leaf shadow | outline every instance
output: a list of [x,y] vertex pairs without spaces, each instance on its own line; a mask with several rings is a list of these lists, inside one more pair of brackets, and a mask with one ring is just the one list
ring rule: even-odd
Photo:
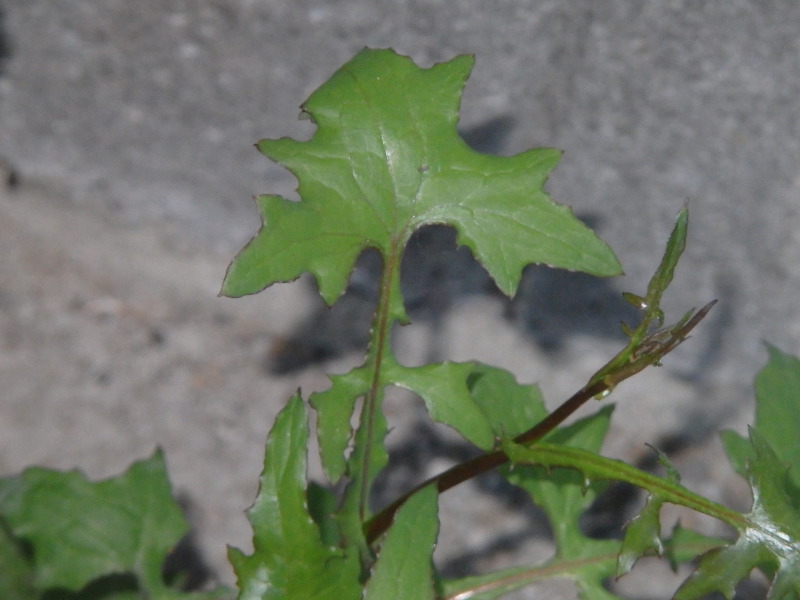
[[12,46],[5,24],[6,23],[5,10],[1,5],[0,7],[0,75],[4,74],[7,61],[12,56]]
[[[485,270],[466,247],[457,247],[455,229],[442,225],[432,225],[421,228],[413,234],[406,248],[401,269],[401,286],[408,314],[412,321],[424,324],[431,329],[430,346],[424,353],[429,362],[446,359],[437,343],[441,338],[443,321],[452,309],[469,297],[488,296],[503,304],[505,317],[535,345],[546,352],[557,354],[574,335],[585,335],[624,340],[619,327],[620,320],[635,321],[638,317],[637,311],[622,299],[621,293],[610,280],[539,266],[529,266],[523,273],[517,295],[510,300],[501,294]],[[364,348],[367,344],[382,263],[377,251],[367,249],[357,260],[345,294],[331,307],[326,306],[312,289],[317,303],[310,316],[287,335],[277,340],[268,353],[265,366],[270,374],[287,374]],[[476,151],[499,154],[514,126],[513,118],[501,115],[460,133],[466,142]],[[598,225],[596,217],[584,216],[583,220],[590,226]]]
[[[449,312],[470,297],[489,297],[502,304],[504,317],[534,345],[546,353],[558,354],[574,336],[586,336],[625,341],[619,326],[620,321],[636,322],[638,314],[609,280],[540,266],[529,266],[523,273],[518,293],[513,299],[508,299],[499,292],[488,274],[465,247],[456,247],[456,233],[451,227],[432,225],[416,231],[407,246],[401,271],[401,284],[407,312],[413,322],[423,324],[432,331],[428,338],[430,346],[423,351],[429,362],[447,359],[440,346],[442,329]],[[319,301],[310,316],[286,336],[273,343],[264,365],[271,374],[286,374],[365,348],[368,339],[382,261],[376,251],[365,251],[358,259],[346,292],[331,308]]]
[[[526,492],[510,483],[495,470],[475,478],[466,485],[473,486],[474,493],[480,494],[497,505],[497,510],[505,514],[516,513],[525,515],[525,526],[516,528],[512,533],[493,534],[496,523],[483,523],[472,520],[469,526],[471,530],[485,530],[485,538],[476,547],[465,550],[446,549],[445,557],[437,560],[437,571],[442,577],[455,578],[474,574],[481,564],[498,556],[512,554],[533,537],[552,539],[550,527],[544,512],[534,505]],[[420,483],[431,464],[441,463],[454,464],[468,460],[480,453],[478,449],[466,441],[457,437],[442,435],[442,426],[434,425],[424,414],[424,409],[420,407],[413,429],[414,435],[389,446],[389,465],[377,476],[372,489],[371,504],[377,509],[396,499],[399,495]]]

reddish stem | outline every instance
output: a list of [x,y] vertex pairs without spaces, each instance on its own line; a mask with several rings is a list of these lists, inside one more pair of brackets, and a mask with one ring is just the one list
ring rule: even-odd
[[[590,399],[612,390],[617,384],[642,370],[649,365],[658,364],[661,358],[686,339],[691,330],[703,319],[717,301],[713,300],[703,307],[683,324],[672,331],[664,341],[652,341],[655,345],[647,354],[640,356],[602,376],[593,378],[589,383],[564,402],[559,407],[530,429],[512,439],[517,444],[529,446],[540,440],[558,426]],[[459,464],[421,483],[387,506],[365,523],[364,530],[368,545],[374,543],[389,527],[397,510],[414,494],[425,487],[435,484],[439,494],[461,483],[506,463],[509,459],[502,450],[494,450]],[[630,352],[629,356],[634,357],[634,349],[627,348],[621,353]],[[613,364],[619,355],[608,364]]]

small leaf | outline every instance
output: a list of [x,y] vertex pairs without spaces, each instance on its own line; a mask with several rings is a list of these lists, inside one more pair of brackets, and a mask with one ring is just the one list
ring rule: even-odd
[[648,308],[647,302],[645,298],[636,294],[629,292],[623,292],[622,295],[624,300],[637,309],[644,310]]
[[277,417],[268,438],[258,497],[248,513],[254,532],[253,542],[254,553],[248,556],[233,548],[229,549],[229,558],[238,578],[240,600],[282,599],[291,600],[305,600],[309,598],[337,600],[354,600],[360,597],[359,568],[356,555],[324,544],[318,527],[309,514],[306,496],[306,448],[308,440],[307,412],[301,398],[295,395]]
[[728,459],[734,471],[747,480],[747,466],[752,456],[753,449],[748,439],[733,431],[726,430],[719,433]]
[[522,385],[517,382],[513,374],[505,370],[482,364],[475,364],[466,383],[474,400],[483,411],[497,439],[512,438],[532,427],[547,416],[540,389],[535,385]]
[[[675,269],[686,246],[688,223],[688,210],[685,206],[678,214],[659,267],[649,283],[646,297],[643,302],[645,310],[658,309],[658,301],[673,279]],[[663,312],[658,321],[663,325]]]
[[623,297],[630,303],[639,306],[643,311],[642,319],[635,329],[623,322],[622,331],[628,339],[626,346],[592,376],[590,384],[603,382],[608,393],[621,382],[651,365],[659,366],[664,357],[687,339],[690,333],[705,317],[717,302],[713,300],[698,310],[691,309],[675,324],[663,328],[665,317],[661,304],[662,296],[671,282],[678,262],[685,248],[688,223],[688,211],[685,206],[679,213],[677,217],[660,264],[648,283],[646,297],[624,292]]
[[309,401],[317,412],[317,433],[323,467],[330,481],[336,482],[344,475],[347,463],[345,452],[351,442],[353,433],[351,422],[357,398],[367,392],[370,385],[368,369],[358,368],[345,374],[331,376],[331,388],[312,394]]
[[412,496],[398,511],[390,528],[381,544],[381,549],[365,590],[364,600],[427,599],[434,600],[432,556],[438,534],[437,495],[435,486],[428,486]]
[[660,511],[664,502],[657,496],[648,496],[645,505],[638,515],[626,526],[625,533],[617,564],[617,577],[627,574],[641,556],[650,555],[660,556],[664,551],[660,533]]
[[703,597],[717,591],[729,600],[734,597],[736,585],[742,580],[748,577],[755,565],[769,563],[770,556],[764,547],[743,536],[736,545],[713,549],[702,557],[700,565],[693,575],[683,583],[675,595],[675,600],[689,600]]
[[424,400],[431,418],[452,427],[477,446],[484,449],[491,449],[494,444],[493,432],[485,414],[471,396],[467,387],[467,380],[473,370],[473,364],[448,362],[411,368],[401,366],[395,363],[385,367],[385,378],[392,381],[398,386],[411,390]]
[[[661,537],[661,528],[660,513],[665,500],[661,495],[650,493],[647,498],[643,510],[625,526],[625,533],[618,560],[616,576],[620,577],[628,573],[640,556],[654,555],[661,556],[664,552],[664,547]],[[658,460],[667,470],[667,480],[676,484],[680,482],[680,476],[664,454],[657,450],[658,454]]]
[[0,479],[0,511],[6,518],[15,536],[31,543],[36,571],[35,585],[42,590],[55,586],[76,592],[93,580],[114,573],[132,573],[136,575],[142,588],[152,595],[165,594],[167,589],[162,579],[161,570],[167,554],[188,530],[180,508],[172,497],[162,453],[159,449],[151,458],[133,464],[120,476],[92,483],[79,471],[62,472],[41,468],[29,468],[19,476]]

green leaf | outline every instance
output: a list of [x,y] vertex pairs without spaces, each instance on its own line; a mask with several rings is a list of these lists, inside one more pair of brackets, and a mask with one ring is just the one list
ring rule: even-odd
[[[797,426],[800,421],[800,359],[785,353],[773,346],[767,345],[769,356],[768,364],[758,373],[755,380],[756,410],[755,426],[761,435],[765,437],[779,459],[787,467],[789,478],[800,491],[800,444],[798,440]],[[752,447],[745,438],[733,432],[725,431],[722,436],[728,456],[735,470],[746,477],[746,461],[752,457]]]
[[[649,492],[643,508],[625,527],[625,533],[619,553],[616,576],[618,578],[628,573],[639,558],[643,556],[666,556],[673,570],[677,570],[678,564],[694,559],[697,555],[726,544],[727,540],[706,536],[689,529],[685,529],[677,522],[669,539],[663,539],[661,533],[661,509],[667,501],[675,501],[675,497],[667,492],[670,487],[659,486]],[[663,483],[680,484],[680,475],[661,451],[657,450],[658,460],[668,473]]]
[[437,502],[437,494],[435,486],[428,486],[412,496],[398,511],[392,524],[381,544],[381,549],[365,590],[364,600],[393,600],[401,598],[417,599],[421,600],[434,599],[432,556],[438,533]]
[[677,571],[678,565],[693,560],[700,555],[726,544],[727,540],[704,535],[690,529],[686,529],[676,522],[670,537],[663,540],[664,556],[668,559],[673,571]]
[[474,400],[483,411],[487,418],[496,438],[501,439],[514,437],[527,430],[547,416],[547,411],[545,407],[540,389],[535,385],[522,385],[517,382],[513,374],[505,370],[482,364],[475,364],[468,378],[467,385]]
[[418,68],[412,61],[389,50],[364,49],[341,68],[308,99],[302,109],[318,127],[310,141],[262,140],[257,146],[265,155],[288,168],[298,178],[300,203],[274,196],[262,196],[258,200],[264,223],[260,232],[230,264],[221,293],[230,297],[255,293],[276,282],[293,280],[306,271],[315,275],[322,297],[330,304],[343,292],[357,255],[365,248],[375,248],[383,255],[385,268],[392,276],[392,318],[403,320],[404,311],[399,299],[398,267],[403,248],[413,231],[427,224],[450,224],[457,229],[458,243],[468,246],[506,294],[513,295],[525,264],[539,263],[606,276],[620,274],[620,266],[612,251],[566,207],[555,204],[541,188],[561,155],[557,150],[535,149],[508,158],[473,152],[456,132],[461,91],[471,70],[474,58],[464,55],[426,69]]
[[752,447],[748,439],[731,430],[726,430],[719,433],[724,446],[725,451],[734,471],[747,480],[747,466],[752,454]]
[[365,368],[356,368],[345,374],[331,376],[331,388],[312,394],[308,400],[317,412],[317,433],[323,467],[330,481],[336,482],[345,474],[347,462],[345,452],[350,444],[353,433],[351,421],[357,398],[367,392],[370,386],[370,370]]
[[691,332],[716,304],[717,300],[713,300],[698,310],[692,309],[686,312],[680,320],[672,325],[664,327],[664,312],[661,306],[662,296],[673,279],[675,268],[685,248],[688,224],[688,210],[685,206],[678,214],[660,263],[650,280],[644,297],[630,293],[623,293],[623,298],[643,311],[642,319],[635,329],[623,322],[621,327],[629,340],[626,346],[592,376],[589,386],[603,381],[609,393],[618,384],[651,365],[661,365],[661,359],[686,340]]
[[370,491],[375,478],[388,462],[388,454],[384,442],[389,429],[381,407],[382,395],[375,395],[376,407],[373,415],[365,415],[367,403],[363,407],[360,424],[353,438],[353,447],[347,463],[347,474],[350,478],[338,516],[344,537],[353,544],[359,546],[362,559],[367,561],[371,553],[367,547],[363,531],[363,522],[368,516],[369,510],[368,506]]
[[165,557],[188,530],[180,508],[172,497],[162,453],[159,449],[151,458],[133,464],[120,476],[92,483],[80,471],[60,472],[42,468],[30,468],[18,476],[0,479],[0,511],[6,518],[15,536],[31,544],[36,575],[35,584],[39,590],[56,587],[77,591],[96,579],[110,574],[127,572],[136,575],[142,588],[152,595],[170,595],[160,575]]
[[[546,468],[515,464],[508,470],[506,475],[510,481],[526,490],[531,496],[534,502],[546,512],[551,523],[558,550],[556,554],[569,553],[581,546],[587,539],[578,526],[578,518],[594,499],[597,493],[605,484],[601,482],[589,482],[582,474],[572,470],[561,469],[549,472]],[[606,405],[593,415],[580,420],[573,424],[558,429],[545,438],[546,442],[597,452],[602,444],[614,409],[613,405]]]
[[664,502],[659,496],[648,496],[645,505],[638,515],[626,526],[623,542],[617,562],[617,577],[621,576],[629,572],[641,556],[650,555],[662,556],[664,549],[661,537],[660,512]]
[[338,501],[333,492],[319,484],[312,481],[308,485],[307,496],[309,513],[319,529],[320,533],[320,537],[324,545],[331,547],[340,543],[340,533],[338,524],[333,516],[338,507]]
[[733,431],[723,432],[722,437],[728,457],[735,470],[749,480],[754,496],[753,508],[748,516],[749,526],[742,532],[734,545],[725,547],[706,557],[700,564],[697,571],[680,590],[682,598],[691,599],[703,594],[706,589],[718,590],[729,597],[733,594],[733,586],[758,565],[772,581],[770,598],[800,598],[800,476],[800,450],[798,446],[796,425],[800,420],[800,360],[768,344],[769,361],[755,378],[756,408],[755,424],[747,440]]
[[[619,577],[629,572],[640,557],[648,555],[661,556],[665,550],[661,534],[661,527],[660,512],[667,498],[657,493],[650,493],[647,498],[644,507],[636,517],[629,522],[625,529],[625,533],[619,555],[616,576]],[[667,480],[676,484],[680,483],[680,476],[664,454],[657,450],[659,462],[667,469]]]
[[32,563],[25,554],[21,542],[12,535],[7,524],[0,516],[0,575],[0,598],[7,600],[30,600],[38,597],[34,583],[35,572]]
[[269,599],[304,600],[309,598],[339,600],[360,598],[359,567],[356,554],[323,543],[320,530],[309,514],[306,493],[306,448],[308,440],[307,411],[300,396],[294,396],[277,417],[268,438],[258,497],[248,513],[254,532],[254,553],[248,556],[233,548],[229,549],[229,558],[238,578],[239,600]]
[[688,210],[685,206],[678,214],[661,261],[654,275],[649,282],[647,293],[642,308],[646,311],[651,308],[658,310],[657,320],[663,323],[663,314],[658,306],[661,297],[670,284],[674,276],[674,272],[681,256],[685,249],[688,229]]
[[714,592],[719,592],[729,599],[733,598],[736,584],[747,577],[754,568],[760,568],[771,581],[768,599],[781,600],[800,598],[800,499],[786,469],[764,435],[754,427],[750,429],[751,456],[747,473],[753,492],[753,507],[747,517],[747,524],[735,543],[709,552],[701,560],[696,571],[681,586],[675,596],[677,600],[693,600]]
[[410,368],[393,363],[385,365],[384,376],[396,385],[413,391],[424,400],[431,418],[452,427],[477,446],[487,450],[494,446],[494,434],[485,414],[470,394],[467,381],[474,368],[472,364],[447,362]]

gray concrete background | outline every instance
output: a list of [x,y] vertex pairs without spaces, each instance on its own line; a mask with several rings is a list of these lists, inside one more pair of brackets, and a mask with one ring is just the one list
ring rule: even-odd
[[[615,248],[628,275],[622,281],[598,282],[531,271],[517,300],[505,305],[486,290],[485,275],[449,246],[412,272],[414,294],[424,298],[436,281],[449,283],[435,294],[443,309],[419,315],[423,325],[440,316],[438,327],[412,327],[400,334],[400,351],[409,361],[435,355],[455,359],[478,358],[513,368],[523,381],[542,381],[552,404],[613,351],[619,290],[641,291],[656,263],[674,215],[687,198],[692,212],[690,245],[666,305],[677,312],[719,297],[720,303],[697,336],[659,371],[620,389],[621,438],[610,451],[634,458],[644,455],[643,441],[683,438],[689,482],[727,489],[713,431],[748,422],[750,380],[765,359],[761,340],[800,353],[800,207],[800,111],[800,5],[790,0],[713,2],[406,2],[277,0],[179,1],[5,0],[0,25],[0,154],[16,168],[21,184],[2,194],[0,308],[3,332],[0,372],[3,378],[1,472],[11,472],[33,462],[62,467],[81,465],[93,476],[107,476],[157,443],[165,445],[176,482],[196,506],[201,547],[212,564],[223,570],[222,543],[247,544],[247,530],[238,511],[251,499],[263,438],[275,410],[300,381],[306,390],[324,388],[323,370],[353,364],[348,338],[363,315],[358,301],[326,318],[305,283],[277,287],[263,296],[236,302],[214,298],[228,259],[258,228],[252,193],[293,193],[294,180],[251,147],[260,137],[310,136],[312,125],[295,120],[301,101],[362,46],[392,47],[426,66],[461,53],[474,53],[478,61],[463,98],[462,127],[476,145],[510,154],[537,145],[560,147],[566,154],[548,184],[554,199],[572,205]],[[274,363],[287,343],[299,357],[283,373]],[[478,544],[455,536],[455,544]]]

